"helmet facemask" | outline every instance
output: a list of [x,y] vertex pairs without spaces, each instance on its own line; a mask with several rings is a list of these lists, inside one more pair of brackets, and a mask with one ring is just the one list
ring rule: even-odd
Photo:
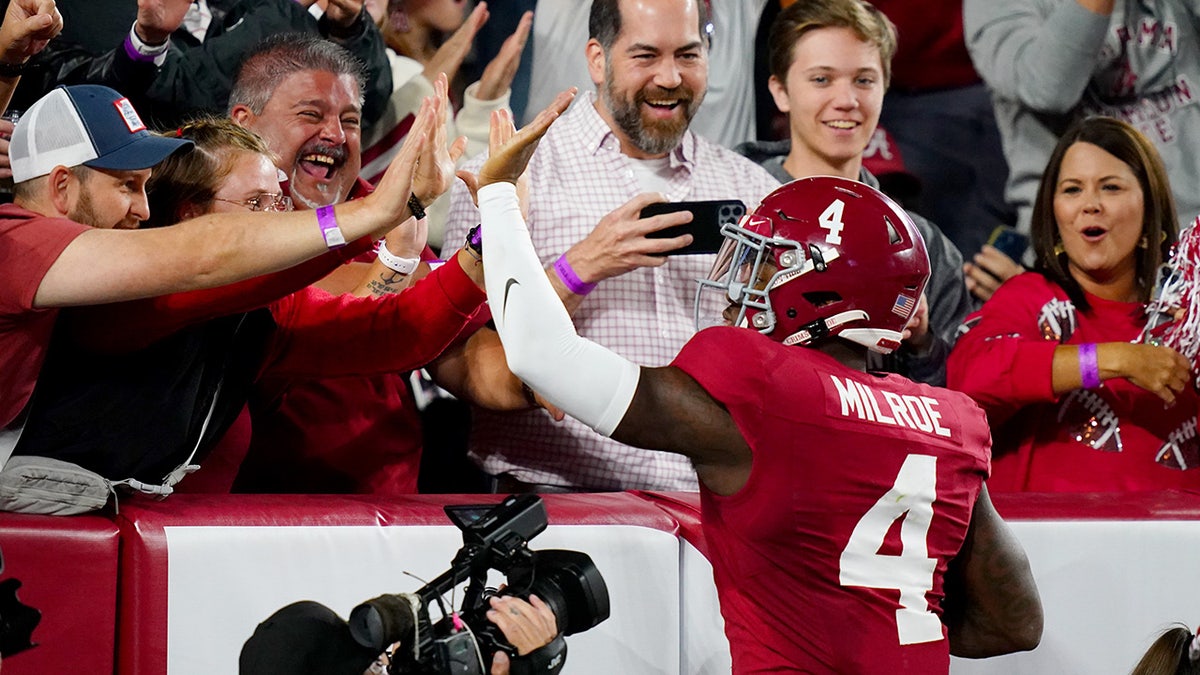
[[[823,272],[827,264],[840,256],[837,250],[810,243],[807,253],[797,241],[773,236],[771,220],[752,214],[743,218],[740,223],[723,225],[722,232],[726,239],[707,278],[698,280],[696,311],[697,329],[701,323],[701,293],[705,290],[717,290],[737,309],[736,318],[728,317],[734,326],[753,328],[769,336],[778,325],[771,297],[773,291],[803,275]],[[822,335],[822,329],[815,327],[806,337],[798,332],[780,340],[786,344],[804,344]]]

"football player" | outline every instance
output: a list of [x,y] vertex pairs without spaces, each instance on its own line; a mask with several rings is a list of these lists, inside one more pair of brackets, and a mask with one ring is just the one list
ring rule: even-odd
[[538,261],[518,206],[515,184],[537,140],[569,98],[566,94],[518,134],[506,113],[493,115],[491,155],[478,176],[490,306],[513,372],[563,410],[622,443],[688,456],[700,478],[703,525],[736,673],[794,670],[816,673],[947,673],[950,655],[982,657],[1035,648],[1041,638],[1041,603],[1024,552],[990,503],[985,484],[990,465],[990,438],[985,416],[969,398],[954,392],[864,370],[867,350],[885,353],[897,348],[929,275],[925,244],[904,210],[869,186],[838,177],[797,180],[774,191],[739,226],[725,226],[727,241],[702,289],[718,289],[729,298],[731,324],[697,332],[669,367],[645,368],[577,335]]

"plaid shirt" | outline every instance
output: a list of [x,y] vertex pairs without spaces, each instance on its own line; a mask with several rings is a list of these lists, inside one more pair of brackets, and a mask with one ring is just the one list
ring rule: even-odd
[[[683,456],[633,448],[602,436],[571,417],[557,424],[543,411],[499,414],[475,409],[470,453],[489,474],[508,473],[522,481],[597,490],[649,489],[660,490],[697,490],[695,471]],[[642,192],[614,133],[594,109],[594,96],[584,96],[552,126],[529,163],[530,195],[528,223],[535,247],[545,267],[590,233],[601,218]],[[714,255],[674,256],[662,267],[639,269],[602,282],[586,299],[573,317],[579,333],[642,366],[667,365],[695,331],[693,311],[697,279],[708,275]],[[667,196],[670,201],[738,198],[752,208],[780,183],[755,163],[688,132],[669,158],[671,176]],[[480,217],[465,188],[455,182],[445,242],[460,242]],[[477,171],[484,158],[477,156],[465,168]]]

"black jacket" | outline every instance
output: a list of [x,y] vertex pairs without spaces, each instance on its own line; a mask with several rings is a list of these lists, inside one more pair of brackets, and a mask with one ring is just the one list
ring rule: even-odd
[[123,354],[96,354],[76,343],[66,323],[70,318],[61,316],[31,401],[25,427],[14,454],[48,457],[74,463],[113,481],[134,478],[155,486],[198,449],[192,463],[199,463],[219,441],[244,407],[275,324],[268,309],[258,309],[248,313],[231,315],[187,327],[147,347]]
[[392,90],[390,66],[381,34],[365,14],[342,36],[327,19],[317,20],[293,0],[208,0],[213,17],[203,44],[181,27],[171,38],[172,46],[162,67],[129,59],[122,44],[137,17],[136,3],[125,0],[60,0],[57,4],[64,18],[64,32],[32,60],[9,106],[23,111],[57,84],[104,84],[127,95],[149,126],[168,129],[200,113],[225,114],[234,77],[246,53],[269,35],[287,32],[320,33],[345,47],[365,66],[364,122],[367,126],[381,116]]

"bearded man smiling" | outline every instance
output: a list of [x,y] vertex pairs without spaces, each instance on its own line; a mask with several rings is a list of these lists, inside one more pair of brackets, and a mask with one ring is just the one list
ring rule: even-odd
[[[755,164],[696,135],[688,128],[707,91],[710,25],[706,5],[699,0],[595,0],[591,7],[585,56],[596,93],[583,95],[546,134],[529,163],[528,221],[535,246],[561,296],[574,313],[579,332],[637,362],[665,366],[695,330],[692,311],[695,278],[706,276],[715,256],[708,254],[665,257],[658,255],[690,243],[690,235],[663,239],[647,238],[645,234],[691,220],[688,212],[640,218],[641,209],[654,202],[737,198],[752,207],[778,183]],[[471,456],[494,478],[496,490],[563,489],[697,489],[695,473],[686,459],[632,448],[603,437],[572,419],[557,424],[539,412],[498,416],[478,409],[472,419]],[[445,241],[456,243],[480,220],[467,190],[455,185]],[[482,165],[482,156],[463,167],[470,171]],[[593,285],[609,278],[586,298]]]

